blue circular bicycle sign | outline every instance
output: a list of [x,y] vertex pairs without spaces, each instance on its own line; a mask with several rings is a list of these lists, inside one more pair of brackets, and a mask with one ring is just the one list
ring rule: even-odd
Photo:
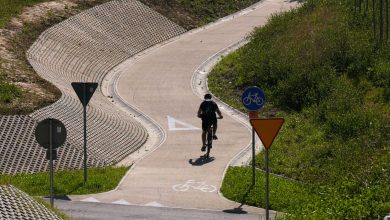
[[253,86],[248,88],[247,88],[242,95],[242,96],[241,100],[246,109],[247,108],[250,111],[256,111],[262,108],[265,103],[265,96],[263,91],[259,87]]

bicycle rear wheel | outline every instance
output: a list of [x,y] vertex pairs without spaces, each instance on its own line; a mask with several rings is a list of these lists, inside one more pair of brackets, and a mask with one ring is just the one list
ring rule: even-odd
[[213,134],[213,130],[211,126],[210,126],[207,133],[207,148],[206,157],[209,158],[211,147],[212,149]]

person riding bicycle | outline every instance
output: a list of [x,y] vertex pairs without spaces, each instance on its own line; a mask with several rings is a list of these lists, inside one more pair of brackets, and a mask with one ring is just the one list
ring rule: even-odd
[[200,105],[199,109],[198,110],[197,116],[202,119],[202,146],[201,151],[205,151],[206,147],[206,135],[208,128],[212,123],[213,127],[213,139],[216,140],[218,139],[216,135],[215,136],[217,129],[217,120],[216,113],[218,113],[220,119],[224,118],[223,117],[221,112],[219,109],[217,104],[213,101],[212,102],[212,98],[211,94],[205,94],[204,96],[204,100]]

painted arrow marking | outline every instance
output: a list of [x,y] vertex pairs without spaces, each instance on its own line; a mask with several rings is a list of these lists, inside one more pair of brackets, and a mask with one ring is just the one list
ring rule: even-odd
[[[170,116],[167,116],[168,120],[168,126],[170,131],[190,130],[199,130],[201,129],[194,126],[189,124],[176,119]],[[180,127],[177,127],[177,125],[180,125]]]

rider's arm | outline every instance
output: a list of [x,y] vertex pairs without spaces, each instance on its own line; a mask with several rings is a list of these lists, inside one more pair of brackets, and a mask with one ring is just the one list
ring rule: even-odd
[[221,111],[219,109],[217,105],[216,111],[219,116],[219,118],[223,118]]
[[202,111],[200,107],[199,108],[197,113],[197,117],[201,118],[201,115]]

